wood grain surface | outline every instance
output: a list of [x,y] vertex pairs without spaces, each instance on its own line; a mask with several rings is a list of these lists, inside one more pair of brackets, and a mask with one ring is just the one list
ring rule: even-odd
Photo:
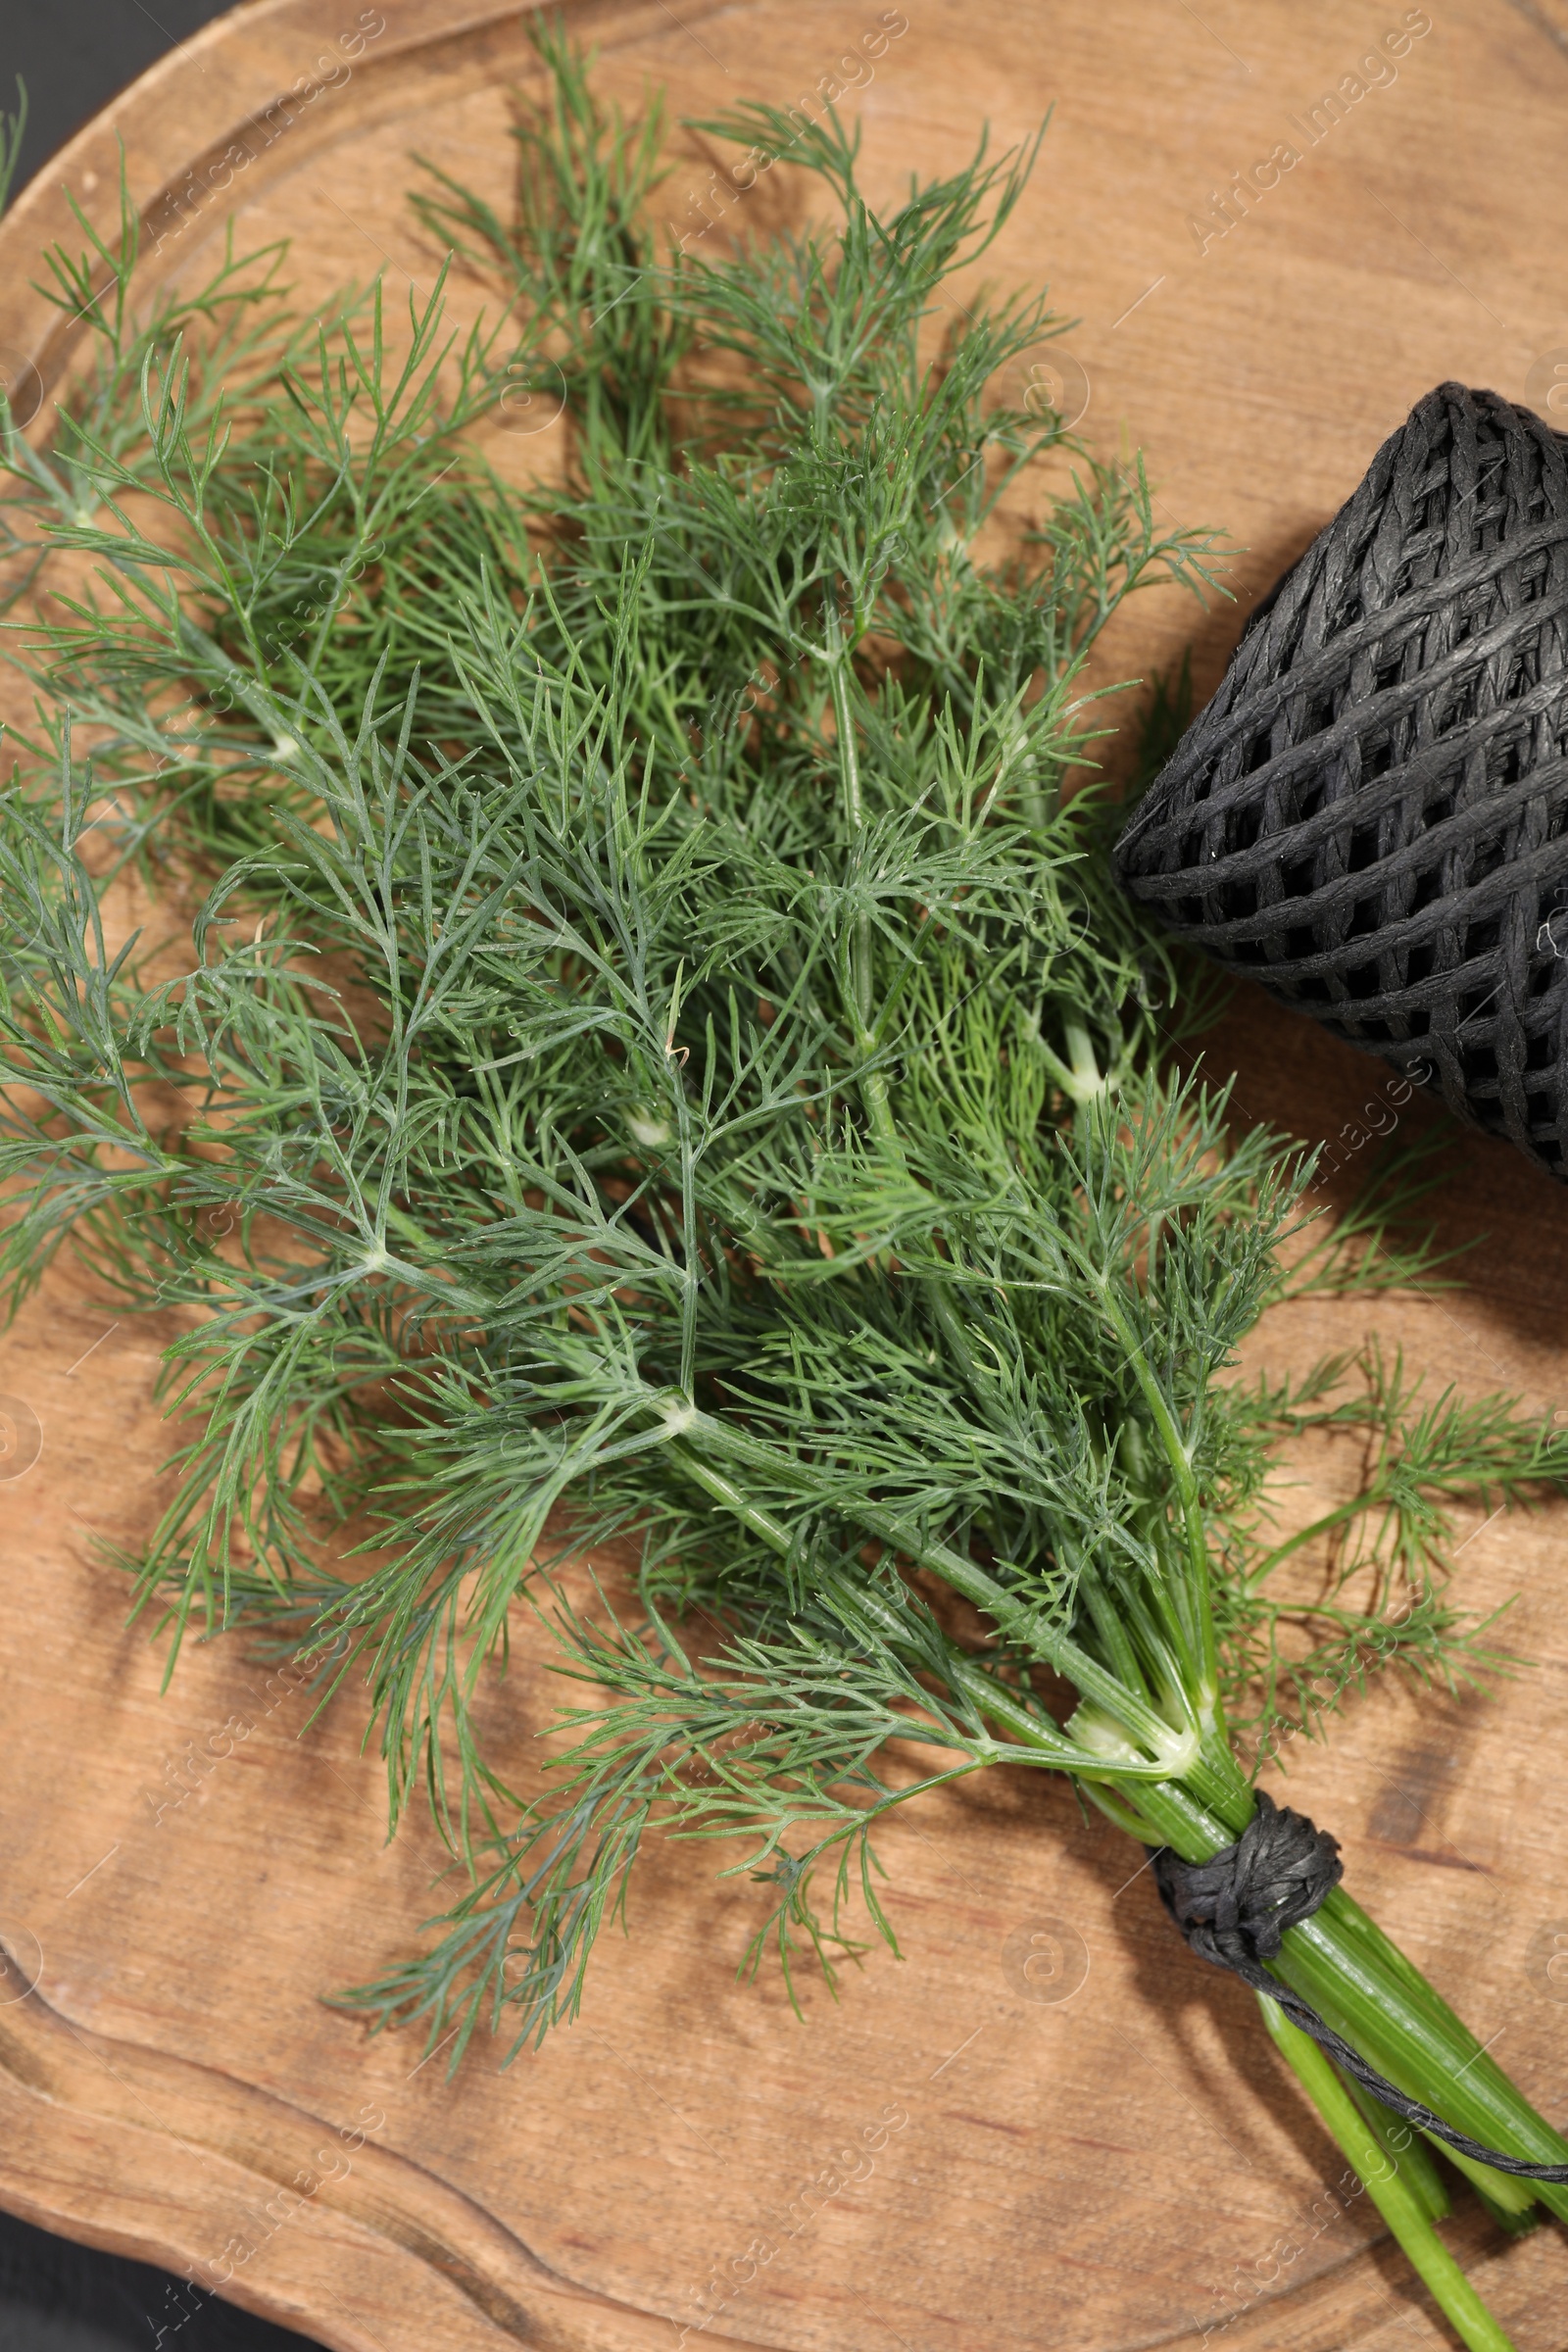
[[[68,2234],[223,2281],[223,2293],[349,2352],[620,2352],[701,2341],[814,2352],[1423,2352],[1451,2342],[1267,2047],[1249,1995],[1188,1958],[1163,1920],[1139,1853],[1055,1786],[991,1774],[890,1825],[884,1845],[903,1962],[878,1949],[796,2021],[775,1983],[736,1984],[755,1890],[714,1882],[702,1852],[657,1849],[633,1891],[634,1937],[606,1935],[580,2023],[503,2073],[479,2044],[453,2081],[407,2036],[370,2037],[318,1995],[414,1948],[440,1857],[418,1826],[386,1846],[380,1783],[351,1696],[307,1732],[301,1698],[227,1641],[189,1653],[170,1686],[93,1539],[133,1543],[154,1512],[168,1439],[150,1397],[160,1328],[120,1318],[66,1269],[0,1344],[0,1389],[24,1446],[1,1465],[0,1737],[0,2204]],[[1557,212],[1568,103],[1568,14],[1555,0],[1376,2],[914,0],[884,14],[872,0],[605,1],[570,13],[625,103],[660,81],[678,115],[853,81],[874,194],[961,159],[985,119],[1004,144],[1054,114],[1034,186],[985,266],[993,280],[1052,281],[1090,398],[1084,427],[1103,450],[1141,444],[1165,515],[1233,536],[1235,601],[1205,614],[1166,594],[1122,616],[1105,667],[1125,675],[1189,641],[1206,693],[1252,601],[1330,514],[1419,393],[1449,375],[1545,405],[1568,351],[1568,280]],[[287,235],[307,301],[375,270],[427,287],[436,262],[402,204],[414,149],[505,197],[508,84],[529,70],[520,11],[439,0],[255,0],[180,48],[60,156],[0,227],[0,362],[18,385],[55,383],[74,349],[28,283],[50,239],[74,236],[63,187],[109,223],[120,138],[149,232],[146,289],[208,264],[230,220],[248,242]],[[1344,1840],[1350,1884],[1553,2117],[1568,2114],[1568,1991],[1549,1965],[1568,1944],[1568,1513],[1478,1524],[1460,1563],[1475,1606],[1519,1593],[1509,1639],[1532,1663],[1502,1699],[1370,1697],[1323,1747],[1288,1753],[1290,1791]],[[1500,1145],[1452,1130],[1446,1227],[1482,1236],[1464,1292],[1280,1310],[1249,1350],[1276,1367],[1378,1332],[1440,1379],[1568,1412],[1568,1197]],[[1381,1068],[1247,993],[1208,1049],[1250,1116],[1335,1137],[1380,1085]],[[1509,2245],[1467,2199],[1449,2234],[1525,2352],[1568,2344],[1568,2243],[1555,2228]],[[522,1760],[552,1693],[528,1641],[486,1703],[497,1741]],[[699,221],[710,159],[683,136],[667,195],[672,219]],[[1299,155],[1219,233],[1210,201],[1283,147]],[[852,77],[838,62],[906,21]]]

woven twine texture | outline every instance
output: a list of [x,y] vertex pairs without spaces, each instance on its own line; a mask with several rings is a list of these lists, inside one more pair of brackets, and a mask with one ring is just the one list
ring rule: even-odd
[[1123,882],[1178,934],[1443,1094],[1453,1111],[1515,1143],[1553,1174],[1568,1175],[1568,1073],[1563,1069],[1568,990],[1568,460],[1563,439],[1539,417],[1494,394],[1447,382],[1427,395],[1381,449],[1360,487],[1251,616],[1219,689],[1131,816],[1115,853]]

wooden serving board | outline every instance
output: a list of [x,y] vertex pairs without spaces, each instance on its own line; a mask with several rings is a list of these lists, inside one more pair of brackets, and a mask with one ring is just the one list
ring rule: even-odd
[[[884,1843],[903,1962],[878,1949],[796,2021],[775,1982],[736,1984],[754,1890],[715,1883],[702,1850],[656,1850],[633,1890],[634,1938],[606,1935],[580,2023],[503,2074],[480,2042],[453,2081],[407,2036],[371,2037],[317,1996],[414,1948],[440,1856],[418,1825],[386,1847],[380,1783],[350,1697],[307,1734],[302,1700],[226,1641],[189,1653],[170,1688],[93,1537],[134,1543],[154,1509],[168,1439],[150,1399],[159,1328],[122,1319],[65,1269],[3,1341],[0,1803],[0,2203],[65,2233],[186,2271],[346,2352],[633,2352],[696,2341],[815,2352],[1120,2352],[1222,2340],[1236,2352],[1419,2352],[1450,2342],[1266,2046],[1249,1996],[1182,1952],[1131,1847],[1052,1784],[988,1775],[890,1826]],[[1568,8],[1559,0],[1396,2],[917,0],[882,13],[873,0],[600,0],[571,14],[624,102],[662,82],[676,114],[849,86],[875,193],[958,162],[987,119],[1004,145],[1054,111],[1039,172],[986,270],[1054,286],[1099,446],[1142,445],[1164,515],[1229,531],[1236,601],[1205,615],[1166,594],[1124,615],[1107,666],[1125,675],[1191,640],[1206,693],[1252,601],[1330,514],[1419,393],[1448,375],[1545,403],[1568,352],[1568,278],[1555,206],[1568,98]],[[245,242],[287,236],[305,301],[375,270],[427,287],[434,263],[402,203],[414,148],[505,198],[507,83],[529,69],[521,13],[465,0],[255,0],[176,51],[58,158],[0,228],[0,363],[43,392],[73,356],[29,283],[51,238],[74,238],[62,185],[109,226],[120,138],[150,228],[146,288],[205,267],[231,219]],[[1551,2115],[1568,2110],[1568,1513],[1478,1525],[1461,1563],[1477,1606],[1520,1592],[1510,1639],[1533,1662],[1502,1702],[1378,1694],[1291,1765],[1291,1792],[1344,1839],[1349,1879]],[[1378,1333],[1443,1379],[1568,1412],[1568,1197],[1500,1146],[1452,1130],[1451,1233],[1484,1233],[1466,1293],[1282,1311],[1252,1348],[1276,1364]],[[1210,1047],[1249,1113],[1325,1139],[1355,1122],[1381,1068],[1249,996]],[[1468,2202],[1450,2231],[1524,2352],[1568,2342],[1568,2241],[1554,2228],[1508,2246]],[[492,1716],[520,1754],[553,1697],[527,1638]],[[698,220],[710,165],[692,145],[667,188],[672,218]],[[1223,235],[1210,205],[1240,174],[1251,185]],[[149,2319],[178,2342],[176,2304]]]

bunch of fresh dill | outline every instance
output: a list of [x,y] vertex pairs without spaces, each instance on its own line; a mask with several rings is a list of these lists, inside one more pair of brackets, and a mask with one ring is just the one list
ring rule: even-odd
[[[1042,298],[961,302],[948,289],[1018,204],[1033,154],[986,156],[879,218],[858,192],[856,138],[833,119],[803,135],[763,106],[699,127],[788,158],[837,219],[721,258],[662,255],[648,217],[665,131],[605,110],[559,35],[543,35],[544,94],[519,103],[514,220],[434,173],[415,204],[460,270],[499,289],[501,326],[447,331],[440,289],[391,353],[378,292],[302,329],[264,253],[137,319],[133,211],[117,245],[52,257],[59,301],[97,340],[40,447],[8,433],[12,562],[53,615],[21,625],[44,718],[0,808],[6,1281],[14,1303],[67,1240],[123,1298],[185,1311],[164,1377],[183,1432],[174,1495],[138,1562],[142,1598],[182,1630],[258,1622],[332,1683],[366,1677],[398,1816],[419,1782],[472,1880],[433,1947],[352,1996],[374,2018],[541,2033],[576,2007],[592,1940],[649,1832],[736,1839],[772,1895],[753,1949],[831,1958],[857,1886],[883,1936],[871,1838],[889,1808],[987,1766],[1063,1770],[1135,1836],[1199,1860],[1234,1839],[1255,1802],[1227,1722],[1264,1734],[1331,1659],[1347,1683],[1388,1657],[1452,1681],[1474,1639],[1443,1595],[1451,1510],[1523,1494],[1560,1466],[1551,1439],[1500,1401],[1425,1400],[1375,1355],[1292,1389],[1221,1378],[1284,1275],[1309,1163],[1172,1064],[1174,969],[1108,877],[1105,803],[1060,784],[1089,755],[1088,656],[1135,588],[1212,577],[1212,542],[1156,530],[1147,487],[995,387],[1056,325]],[[1340,1891],[1287,1938],[1278,1971],[1401,2087],[1466,2131],[1548,2164],[1568,2149],[1367,1917]],[[583,1686],[549,1802],[518,1808],[477,1741],[474,1694],[530,1605]],[[1263,1483],[1284,1440],[1328,1426],[1371,1441],[1329,1588],[1275,1595]],[[1417,2141],[1373,2193],[1469,2344],[1505,2344],[1432,2229],[1443,2191]],[[517,490],[488,469],[481,428],[511,366],[564,387],[562,478]],[[1297,1290],[1408,1280],[1384,1200],[1292,1260]],[[1275,2013],[1282,2045],[1355,2162],[1384,2171],[1391,2124]],[[130,868],[189,917],[195,952],[171,976],[108,927]],[[634,1547],[633,1603],[572,1605],[558,1572],[616,1543]],[[1537,2190],[1470,2164],[1493,2207],[1516,2220]],[[344,1557],[340,1530],[369,1509],[374,1561]]]

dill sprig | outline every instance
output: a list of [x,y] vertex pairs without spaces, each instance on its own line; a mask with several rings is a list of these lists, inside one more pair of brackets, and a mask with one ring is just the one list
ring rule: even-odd
[[[1376,1350],[1291,1386],[1228,1380],[1239,1343],[1287,1289],[1381,1289],[1431,1271],[1432,1252],[1400,1239],[1419,1170],[1300,1251],[1313,1155],[1234,1119],[1227,1096],[1172,1059],[1193,1006],[1167,952],[1110,882],[1103,792],[1062,790],[1110,726],[1085,665],[1127,595],[1215,579],[1213,536],[1159,528],[1141,466],[1102,462],[1054,417],[997,399],[1007,366],[1061,327],[1044,297],[952,294],[1022,195],[1035,149],[976,158],[879,217],[859,192],[858,131],[748,107],[702,129],[783,154],[832,218],[718,259],[663,252],[649,214],[665,133],[600,107],[586,66],[547,30],[544,95],[519,101],[513,217],[431,172],[415,200],[423,223],[495,307],[461,331],[436,294],[390,320],[378,286],[306,326],[289,314],[278,254],[229,255],[208,288],[135,316],[136,224],[51,269],[95,341],[45,448],[6,439],[18,576],[51,585],[50,616],[17,624],[41,712],[0,814],[7,1216],[0,1272],[14,1303],[67,1242],[122,1299],[182,1311],[162,1387],[181,1435],[172,1495],[135,1565],[139,1602],[172,1638],[240,1625],[369,1693],[396,1820],[421,1789],[468,1882],[432,1945],[346,1997],[377,2025],[418,2018],[459,2056],[481,2019],[523,2041],[576,2011],[592,1944],[651,1833],[728,1841],[764,1893],[750,1964],[856,1951],[854,1902],[891,1945],[872,1840],[890,1808],[994,1765],[1063,1770],[1133,1834],[1199,1859],[1229,1842],[1254,1806],[1229,1720],[1265,1749],[1387,1661],[1453,1683],[1489,1663],[1478,1628],[1446,1598],[1455,1514],[1560,1481],[1561,1446],[1508,1402],[1431,1398]],[[1562,2144],[1366,1916],[1336,1892],[1279,1965],[1387,2073],[1467,2129],[1550,2161]],[[514,1795],[479,1736],[478,1706],[519,1608],[532,1608],[574,1685],[539,1800]],[[1270,1535],[1271,1477],[1297,1442],[1362,1446],[1355,1495],[1301,1538]],[[519,380],[560,385],[559,472],[517,488],[486,463],[484,426]],[[193,944],[112,943],[116,889],[133,866]],[[634,1562],[611,1594],[572,1564]],[[1492,2173],[1488,2191],[1516,2213],[1535,2192]]]

